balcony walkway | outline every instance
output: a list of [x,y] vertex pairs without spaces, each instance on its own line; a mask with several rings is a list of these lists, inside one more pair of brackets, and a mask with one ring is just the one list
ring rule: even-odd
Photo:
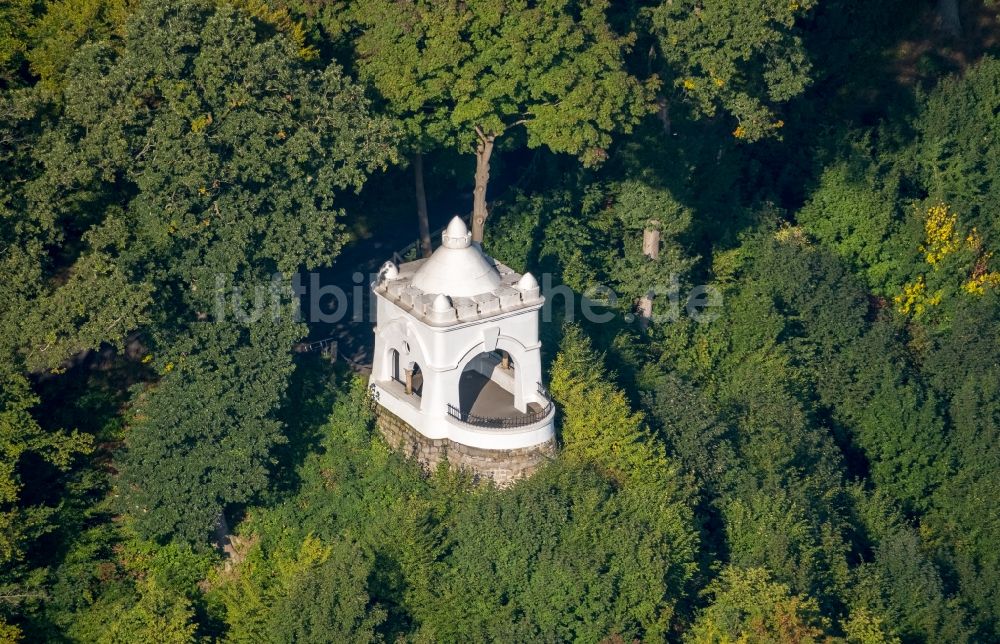
[[[459,390],[460,407],[463,413],[470,413],[480,417],[491,418],[506,418],[513,419],[525,417],[529,415],[521,412],[514,408],[514,396],[495,382],[475,371],[467,371],[460,377]],[[541,406],[533,402],[528,404],[528,412],[536,412],[541,410]]]

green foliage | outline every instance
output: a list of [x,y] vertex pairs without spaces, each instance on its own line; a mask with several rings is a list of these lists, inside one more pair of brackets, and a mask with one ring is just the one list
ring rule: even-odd
[[[986,29],[993,9],[964,6],[968,34],[959,49],[930,30],[934,9],[893,0],[887,3],[816,2],[483,0],[340,2],[313,0],[11,0],[0,12],[0,640],[51,641],[710,641],[983,642],[1000,640],[1000,526],[994,507],[1000,469],[1000,378],[997,168],[1000,68]],[[715,319],[682,318],[633,330],[623,320],[590,328],[543,326],[543,345],[559,351],[546,378],[557,402],[562,452],[531,478],[500,490],[443,466],[428,474],[389,449],[375,432],[364,382],[290,349],[308,329],[294,321],[282,283],[296,270],[329,265],[354,231],[385,249],[403,173],[366,186],[367,175],[394,162],[396,142],[432,153],[429,177],[456,187],[455,151],[477,153],[475,213],[481,231],[492,149],[547,148],[504,156],[486,249],[501,261],[597,299],[599,284],[615,290],[622,315],[656,286],[655,314],[698,282],[718,288],[724,303]],[[430,212],[452,208],[455,199],[430,188]],[[228,554],[206,547],[214,527]],[[646,256],[654,231],[660,234],[657,258]]]
[[142,537],[154,539],[179,538],[195,545],[203,542],[228,504],[247,502],[267,488],[272,449],[283,440],[280,424],[273,415],[281,402],[292,367],[290,345],[301,331],[296,324],[266,321],[244,328],[220,323],[196,325],[189,343],[163,365],[164,377],[150,389],[137,393],[121,462],[121,477],[118,486],[121,502]]
[[[249,586],[238,580],[222,580],[226,606],[221,615],[235,632],[262,631],[288,622],[288,614],[262,612],[260,622],[241,616],[253,611],[252,603],[274,588],[278,574],[274,567],[279,560],[295,560],[303,541],[311,537],[319,550],[330,549],[330,560],[316,569],[317,578],[309,583],[324,584],[327,576],[336,574],[346,592],[333,602],[329,593],[310,601],[310,608],[325,621],[335,618],[344,629],[353,628],[360,635],[376,625],[380,633],[403,633],[412,628],[409,612],[409,589],[424,583],[409,569],[424,558],[418,525],[435,518],[426,502],[428,487],[417,466],[406,463],[372,435],[371,414],[364,381],[353,378],[334,387],[335,403],[326,423],[319,429],[320,441],[296,470],[298,485],[295,494],[265,510],[254,513],[241,531],[247,541],[260,540],[259,550],[247,559]],[[364,590],[369,598],[364,620],[352,607],[366,606],[354,589]],[[356,587],[348,578],[365,584]],[[314,592],[304,587],[294,592]],[[304,621],[295,628],[308,628]],[[437,503],[446,503],[444,493]],[[298,582],[288,575],[289,584]],[[231,619],[224,616],[234,609]]]
[[280,504],[270,514],[259,519],[262,531],[282,533],[287,525],[297,526],[297,531],[286,536],[295,543],[309,533],[330,543],[341,533],[349,533],[370,549],[390,544],[387,534],[396,529],[397,509],[411,503],[417,503],[425,494],[426,486],[417,467],[407,467],[402,460],[372,435],[372,420],[365,382],[353,378],[338,388],[333,410],[326,423],[320,429],[321,440],[318,449],[309,454],[298,470],[300,486],[295,496]]
[[[604,276],[600,270],[599,254],[602,242],[606,240],[606,226],[602,231],[588,223],[600,217],[603,200],[603,192],[600,186],[587,186],[581,190],[568,190],[554,194],[554,202],[548,209],[551,218],[547,218],[544,228],[544,237],[538,242],[540,263],[547,268],[551,267],[556,276],[564,283],[579,293],[587,293],[600,284]],[[606,211],[604,221],[608,219]]]
[[348,32],[354,25],[350,15],[350,5],[346,2],[327,2],[323,0],[285,0],[278,5],[287,9],[292,15],[300,17],[311,40],[323,42],[328,45],[349,47],[350,43],[347,38]]
[[738,124],[733,132],[735,138],[753,141],[772,134],[784,125],[776,115],[777,107],[803,92],[810,80],[810,65],[797,24],[816,3],[811,0],[798,1],[772,0],[751,4],[730,0],[703,4],[690,0],[679,1],[665,0],[645,10],[649,30],[655,40],[668,86],[699,115],[713,116],[720,107],[735,118]]
[[230,626],[226,641],[241,642],[367,642],[375,640],[375,629],[385,617],[385,610],[370,608],[366,585],[372,567],[355,546],[341,542],[326,546],[313,536],[306,536],[297,552],[287,553],[280,551],[266,552],[257,546],[243,564],[222,576],[217,592],[226,609],[226,620]]
[[[731,269],[736,284],[725,289],[723,316],[707,324],[681,325],[669,330],[664,361],[674,361],[684,369],[700,396],[675,394],[665,388],[677,382],[677,375],[661,384],[646,375],[657,396],[648,402],[685,459],[713,495],[712,510],[718,512],[729,562],[744,567],[765,567],[793,592],[815,598],[825,615],[839,614],[850,583],[850,503],[844,484],[844,461],[831,432],[820,420],[826,415],[813,396],[831,358],[823,353],[823,347],[841,347],[855,336],[864,319],[856,294],[838,284],[842,276],[826,255],[813,251],[793,228],[747,238]],[[708,417],[701,425],[697,419],[674,420],[685,412],[666,409],[663,400],[681,400]],[[688,425],[711,433],[695,438],[674,433]],[[698,454],[701,445],[712,451]]]
[[822,521],[815,509],[807,506],[794,494],[782,490],[767,489],[759,491],[742,491],[722,508],[732,564],[743,567],[764,566],[773,571],[777,579],[786,580],[791,588],[820,593],[832,593],[830,586],[837,582],[836,576],[845,572],[846,564],[838,559],[844,556],[845,545],[830,520]]
[[[215,554],[194,552],[188,547],[175,543],[164,545],[140,540],[110,524],[104,524],[83,532],[53,574],[51,589],[44,612],[45,620],[35,626],[34,636],[50,638],[61,632],[74,641],[124,642],[129,641],[194,641],[197,628],[196,607],[199,597],[199,584],[216,560]],[[53,625],[60,627],[60,631],[52,630]]]
[[[109,342],[120,348],[124,347],[125,332],[149,324],[152,320],[147,311],[153,303],[154,286],[149,283],[133,283],[114,256],[101,247],[79,259],[63,285],[35,301],[30,311],[21,321],[27,335],[34,333],[29,340],[32,344],[27,357],[28,365],[36,370],[50,367],[52,371],[69,358],[89,349],[98,349],[103,342]],[[85,239],[97,239],[99,235],[89,236]]]
[[939,572],[921,550],[920,539],[914,531],[901,528],[884,536],[877,547],[874,561],[859,568],[857,588],[860,594],[854,601],[869,604],[882,615],[895,633],[907,640],[963,642],[971,640],[969,630],[963,623],[965,615],[945,593]]
[[3,564],[4,574],[0,575],[0,583],[10,583],[9,573],[13,573],[22,554],[26,541],[52,529],[49,522],[53,513],[53,508],[25,503],[22,498],[23,490],[22,482],[24,462],[29,454],[47,464],[64,470],[68,469],[77,457],[89,453],[92,448],[92,437],[75,431],[69,432],[62,431],[50,432],[43,429],[32,415],[32,410],[39,402],[28,381],[6,360],[0,364],[0,564]]
[[16,69],[27,48],[28,32],[34,20],[33,12],[35,3],[31,0],[13,0],[0,7],[0,80],[9,81],[18,70]]
[[[75,318],[41,318],[28,329],[31,366],[54,366],[78,348],[95,346],[100,341],[117,342],[149,317],[162,331],[212,309],[218,278],[248,286],[277,270],[288,273],[333,255],[345,238],[333,200],[337,192],[362,185],[366,173],[390,159],[390,123],[370,116],[359,89],[346,80],[335,65],[319,71],[306,66],[291,41],[280,35],[268,35],[249,17],[229,7],[186,2],[178,4],[145,3],[129,23],[120,54],[103,44],[83,47],[72,65],[72,80],[64,91],[65,112],[38,152],[43,174],[26,189],[31,215],[43,221],[61,221],[81,208],[88,216],[74,225],[92,224],[70,279],[43,298],[53,307],[71,303]],[[75,327],[89,331],[70,338],[62,335]],[[159,293],[154,304],[147,301],[150,284]],[[54,334],[62,351],[48,348]],[[100,295],[119,293],[111,303]]]
[[53,232],[47,222],[36,220],[28,215],[23,190],[24,183],[35,174],[32,152],[41,135],[41,106],[31,91],[20,90],[0,93],[0,242],[5,250],[0,256],[0,270],[5,278],[0,283],[0,345],[4,356],[15,353],[21,341],[19,330],[20,321],[31,309],[30,302],[38,293],[48,261],[45,245],[54,242]]
[[732,480],[731,470],[737,462],[734,450],[732,430],[704,394],[678,373],[665,371],[658,365],[646,365],[640,377],[644,407],[649,410],[651,424],[688,473],[698,481],[700,488],[712,494],[720,493]]
[[774,582],[766,569],[727,567],[706,591],[711,599],[710,605],[702,611],[686,636],[685,641],[700,643],[761,642],[788,643],[811,643],[825,640],[825,631],[828,625],[819,613],[816,601],[810,598],[792,594],[787,586]]
[[[663,312],[673,299],[679,301],[679,287],[687,282],[689,273],[697,258],[691,256],[683,242],[692,222],[692,211],[680,203],[669,190],[640,180],[607,183],[597,182],[548,191],[543,195],[529,197],[520,193],[497,209],[495,230],[487,235],[484,247],[502,261],[510,260],[512,267],[538,265],[577,292],[627,312],[651,289],[655,289],[660,305],[655,312]],[[654,260],[643,254],[643,236],[646,229],[659,231],[658,257]],[[608,288],[614,292],[615,300],[604,297]]]
[[856,157],[825,169],[820,178],[819,186],[812,194],[809,202],[796,215],[797,220],[809,234],[840,257],[857,273],[861,274],[873,290],[885,296],[893,295],[898,291],[909,272],[908,257],[913,244],[908,244],[902,209],[899,203],[900,179],[898,171],[888,170],[880,171],[866,163],[863,157]]
[[892,631],[907,641],[969,641],[971,633],[966,625],[967,615],[945,591],[945,582],[930,555],[923,547],[919,534],[899,512],[898,504],[883,492],[867,493],[855,487],[857,517],[856,524],[866,540],[871,553],[865,555],[866,562],[853,571],[857,579],[851,605],[851,614],[881,615],[886,622],[892,625]]
[[1000,128],[996,116],[996,107],[1000,101],[1000,60],[988,57],[969,69],[966,74],[945,79],[927,98],[916,124],[918,134],[914,154],[918,162],[921,180],[932,199],[946,202],[963,215],[985,235],[989,249],[997,249],[1000,224],[996,182],[1000,179]]
[[1000,306],[1000,300],[995,293],[988,293],[981,298],[969,300],[957,310],[951,330],[936,337],[928,354],[926,367],[946,404],[951,424],[949,445],[954,464],[949,476],[935,492],[924,528],[929,541],[943,551],[959,576],[961,594],[991,637],[1000,632],[1000,620],[995,601],[1000,595],[1000,581],[994,573],[1000,563],[995,545],[1000,537],[1000,524],[994,514],[981,511],[983,500],[994,497],[1000,453],[997,447],[997,436],[1000,429],[1000,349],[994,329]]
[[443,548],[448,554],[439,562],[431,589],[434,594],[433,608],[421,620],[420,637],[446,641],[471,639],[515,641],[537,640],[556,641],[579,640],[596,641],[615,634],[626,639],[663,637],[672,622],[675,604],[690,573],[689,527],[675,516],[668,522],[658,516],[659,505],[637,494],[619,491],[588,468],[554,463],[508,491],[489,490],[467,499],[457,511]]
[[490,255],[519,272],[529,271],[529,267],[537,264],[539,252],[537,239],[542,234],[549,219],[570,214],[570,208],[561,197],[565,196],[548,193],[541,195],[528,195],[518,190],[510,201],[498,205],[491,216],[494,220],[484,239],[484,248]]
[[[893,320],[884,316],[873,324],[868,321],[869,305],[857,281],[851,278],[839,264],[824,252],[813,252],[799,243],[770,243],[757,249],[756,267],[774,289],[786,315],[798,319],[797,335],[801,335],[806,359],[815,373],[820,401],[833,409],[835,419],[852,428],[853,438],[866,453],[874,480],[898,498],[921,507],[931,490],[939,483],[948,466],[947,461],[933,456],[944,441],[942,423],[934,396],[920,380],[905,349],[897,344]],[[881,355],[892,360],[872,362],[871,355]]]
[[566,325],[560,350],[552,366],[550,385],[554,399],[559,403],[562,416],[560,437],[563,445],[563,458],[577,463],[592,464],[621,483],[627,496],[643,500],[639,507],[650,513],[651,526],[672,535],[673,546],[685,565],[683,574],[669,573],[675,580],[672,586],[678,589],[693,571],[694,544],[691,540],[690,483],[680,472],[677,464],[667,457],[662,445],[649,430],[641,413],[633,412],[624,392],[616,386],[603,367],[604,357],[596,351],[578,326]]
[[386,0],[356,4],[354,18],[362,29],[355,41],[360,77],[373,84],[402,122],[417,147],[446,144],[470,151],[477,140],[476,128],[488,136],[498,136],[517,125],[524,125],[528,147],[546,146],[555,151],[579,155],[587,164],[603,160],[615,129],[629,131],[650,108],[650,90],[624,70],[624,57],[635,37],[612,32],[605,17],[610,5],[606,0],[588,0],[582,3],[551,0],[535,3],[482,0],[471,2],[398,2]]
[[[610,240],[608,256],[604,260],[606,271],[616,292],[630,304],[644,295],[652,287],[658,288],[661,302],[666,301],[664,295],[679,298],[677,288],[697,258],[691,257],[678,239],[687,232],[692,220],[692,213],[667,190],[637,181],[625,181],[612,186],[612,202],[607,223],[601,228],[606,228]],[[658,257],[653,261],[645,255],[642,247],[643,235],[646,230],[659,231]],[[672,277],[677,284],[668,284]]]
[[194,612],[188,601],[184,597],[173,594],[161,587],[154,581],[148,581],[140,586],[140,596],[135,605],[115,617],[108,626],[107,631],[97,641],[110,644],[124,644],[139,641],[153,641],[168,644],[184,644],[195,641],[196,624],[194,622]]
[[550,388],[562,411],[561,437],[565,457],[582,462],[591,463],[624,483],[637,485],[676,484],[676,466],[669,461],[661,446],[655,440],[646,426],[641,412],[634,412],[624,392],[615,385],[603,368],[604,356],[595,351],[590,342],[578,325],[566,325],[563,340],[551,370]]
[[126,22],[139,3],[135,0],[62,0],[46,3],[46,11],[31,28],[31,46],[27,56],[33,73],[40,77],[38,87],[49,97],[56,98],[65,87],[70,64],[79,49],[87,43],[112,42],[118,47],[124,34]]
[[16,642],[21,641],[22,631],[16,626],[9,624],[0,617],[0,640],[7,642]]

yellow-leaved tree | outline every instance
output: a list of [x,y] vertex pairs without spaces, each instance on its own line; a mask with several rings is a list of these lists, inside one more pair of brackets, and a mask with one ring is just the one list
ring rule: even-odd
[[981,235],[975,226],[963,233],[958,216],[947,204],[941,203],[929,207],[923,217],[924,240],[919,249],[925,263],[929,268],[904,285],[901,292],[893,298],[896,308],[903,314],[919,317],[949,298],[962,294],[981,296],[989,289],[1000,287],[1000,272],[990,269],[991,252],[985,250]]

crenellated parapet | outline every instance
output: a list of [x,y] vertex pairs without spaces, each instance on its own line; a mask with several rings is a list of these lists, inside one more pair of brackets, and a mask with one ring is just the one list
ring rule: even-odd
[[[428,258],[400,264],[385,263],[372,286],[377,303],[374,358],[371,385],[381,410],[391,415],[395,426],[403,422],[420,444],[437,448],[448,444],[450,454],[476,454],[465,464],[488,463],[490,472],[504,470],[505,455],[516,455],[520,463],[542,462],[532,450],[554,450],[554,408],[542,385],[538,314],[544,302],[537,280],[529,272],[522,275],[486,255],[472,240],[464,223],[456,217],[442,234],[442,245]],[[505,468],[522,475],[521,466]],[[429,447],[421,454],[436,453]]]

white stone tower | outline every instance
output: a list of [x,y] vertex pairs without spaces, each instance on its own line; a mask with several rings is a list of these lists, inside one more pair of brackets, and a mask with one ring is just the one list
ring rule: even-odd
[[501,484],[528,474],[554,451],[554,408],[542,384],[538,316],[544,300],[534,277],[529,272],[521,276],[483,253],[460,218],[455,217],[442,234],[442,245],[428,258],[398,265],[386,262],[372,286],[377,302],[377,313],[371,389],[379,405],[379,427],[390,443],[433,467],[446,455],[453,466],[468,468]]

